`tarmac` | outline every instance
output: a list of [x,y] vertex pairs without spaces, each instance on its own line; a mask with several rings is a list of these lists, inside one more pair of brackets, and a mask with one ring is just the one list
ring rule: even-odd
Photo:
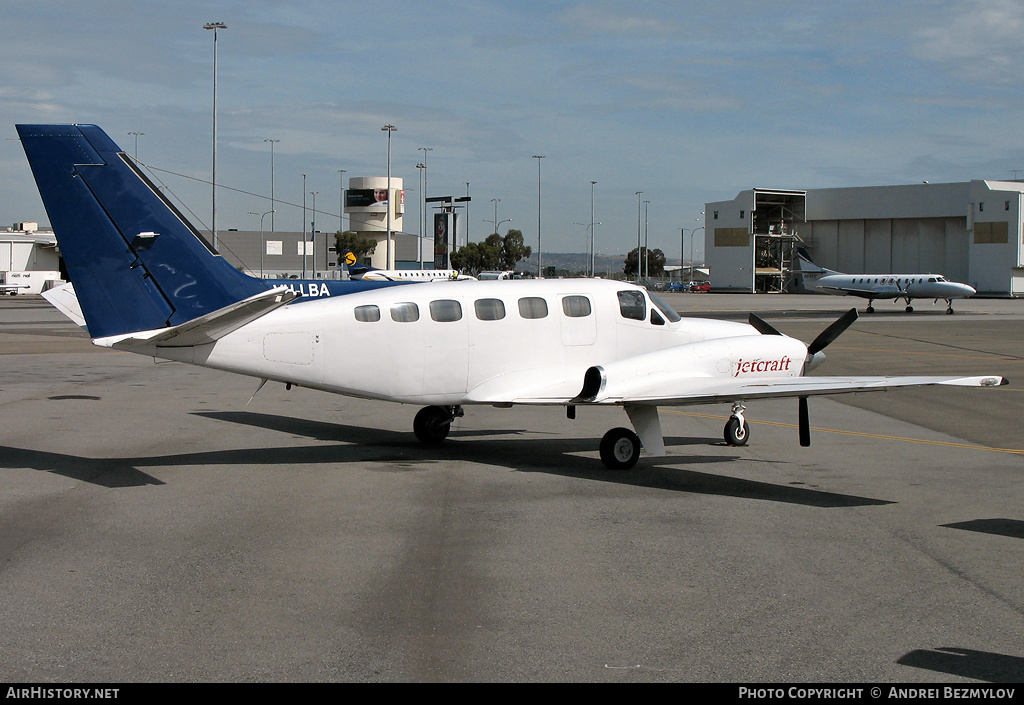
[[[0,681],[10,683],[290,682],[486,682],[999,683],[1024,681],[1024,445],[1020,412],[1024,411],[1024,300],[974,298],[956,302],[957,315],[945,315],[945,303],[915,302],[915,314],[881,301],[828,348],[820,374],[1000,374],[1011,384],[991,389],[928,388],[810,399],[812,446],[798,446],[796,400],[749,402],[750,446],[728,447],[722,437],[727,405],[663,409],[668,454],[623,473],[604,470],[596,449],[605,430],[628,423],[622,410],[581,408],[573,421],[561,409],[468,407],[441,448],[422,447],[411,432],[415,407],[352,399],[270,383],[251,400],[257,380],[93,347],[86,336],[39,297],[1,297],[0,310]],[[682,314],[743,319],[752,310],[783,332],[808,341],[857,300],[828,296],[664,294]]]

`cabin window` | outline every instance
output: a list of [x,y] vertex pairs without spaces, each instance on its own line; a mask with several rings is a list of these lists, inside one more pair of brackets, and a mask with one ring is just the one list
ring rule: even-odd
[[356,320],[360,322],[377,322],[381,319],[379,306],[373,305],[364,305],[362,306],[357,306],[354,310]]
[[650,322],[654,325],[665,325],[665,319],[659,314],[657,310],[653,309],[652,308],[651,313]]
[[505,307],[503,301],[499,299],[481,299],[474,302],[474,306],[477,318],[484,321],[499,320],[505,318]]
[[546,317],[548,314],[548,307],[545,299],[538,297],[525,297],[518,300],[518,305],[521,316],[526,319],[537,319]]
[[646,320],[646,305],[642,292],[638,291],[627,290],[618,292],[618,297],[621,315],[625,318],[642,321]]
[[415,303],[409,302],[394,304],[391,308],[391,316],[394,321],[399,322],[416,322],[419,318],[419,312],[418,307]]
[[462,316],[461,304],[455,300],[437,300],[430,302],[429,306],[431,318],[437,322],[452,322],[460,320]]
[[591,302],[586,296],[573,295],[562,298],[562,306],[564,314],[568,317],[585,317],[591,315],[592,311]]

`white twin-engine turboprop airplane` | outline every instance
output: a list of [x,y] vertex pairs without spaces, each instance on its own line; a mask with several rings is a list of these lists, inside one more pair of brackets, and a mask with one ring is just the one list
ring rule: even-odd
[[867,313],[874,313],[873,301],[877,298],[884,299],[892,298],[894,302],[903,299],[906,304],[905,311],[909,313],[913,311],[911,303],[914,298],[944,299],[947,303],[946,314],[953,314],[952,299],[974,296],[977,290],[966,284],[948,281],[944,276],[936,274],[845,274],[816,265],[804,249],[799,247],[797,261],[797,273],[803,275],[806,287],[837,295],[850,295],[868,299]]
[[18,130],[62,251],[87,328],[96,345],[357,397],[423,405],[414,422],[414,433],[425,443],[440,443],[467,405],[563,405],[572,419],[578,406],[614,405],[623,407],[635,430],[615,428],[600,443],[600,457],[609,468],[632,468],[643,448],[649,456],[665,455],[658,406],[717,403],[733,405],[724,435],[729,444],[744,445],[750,436],[743,403],[758,398],[798,397],[800,444],[809,445],[808,396],[877,390],[916,385],[996,386],[1006,383],[1002,377],[809,377],[804,375],[824,358],[821,351],[858,317],[854,309],[827,328],[809,345],[784,335],[753,315],[749,324],[681,317],[654,295],[632,284],[594,279],[436,282],[385,286],[313,300],[244,275],[208,249],[195,232],[100,128],[84,125],[18,125]]

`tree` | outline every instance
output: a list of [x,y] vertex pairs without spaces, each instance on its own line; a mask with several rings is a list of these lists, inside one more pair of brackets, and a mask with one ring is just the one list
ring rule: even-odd
[[468,274],[475,275],[482,271],[505,270],[512,270],[518,262],[529,257],[532,251],[530,247],[524,245],[522,233],[518,230],[509,230],[504,238],[496,233],[489,235],[482,243],[469,243],[451,255],[452,267]]
[[516,265],[521,261],[529,258],[532,253],[532,248],[524,245],[524,239],[520,230],[516,229],[510,229],[502,240],[501,253],[501,269],[508,270],[514,270]]
[[[659,277],[664,275],[664,267],[666,258],[663,252],[659,249],[654,249],[647,251],[646,248],[635,248],[627,254],[624,266],[623,271],[626,276],[636,276],[639,270],[643,270],[640,274],[653,277]],[[647,252],[646,268],[641,258],[643,252]]]
[[375,250],[377,242],[373,239],[360,236],[352,231],[339,231],[335,233],[335,250],[338,257],[339,265],[343,260],[345,252],[350,251],[355,255],[356,261],[360,261],[364,258],[372,254]]

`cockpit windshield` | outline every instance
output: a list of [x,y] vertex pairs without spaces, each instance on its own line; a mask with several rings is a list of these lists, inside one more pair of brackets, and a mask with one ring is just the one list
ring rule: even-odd
[[674,323],[680,321],[681,319],[680,315],[665,302],[656,295],[650,292],[648,292],[652,302],[665,317],[665,318]]

